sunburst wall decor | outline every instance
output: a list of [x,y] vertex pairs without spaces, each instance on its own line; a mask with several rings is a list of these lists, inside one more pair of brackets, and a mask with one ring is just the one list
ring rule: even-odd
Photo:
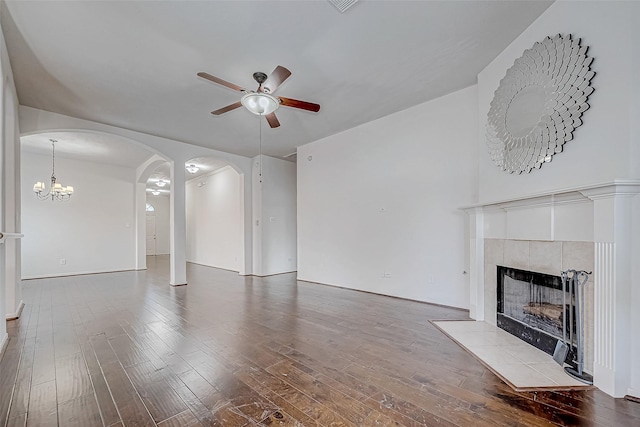
[[580,40],[559,34],[551,38],[547,37],[541,42],[537,42],[517,59],[500,82],[490,106],[486,131],[488,149],[492,160],[499,168],[510,173],[528,172],[551,160],[554,155],[562,151],[564,143],[572,139],[574,129],[582,124],[581,116],[589,107],[587,100],[593,89],[590,83],[595,74],[590,68],[593,58],[587,55],[588,46],[580,46]]

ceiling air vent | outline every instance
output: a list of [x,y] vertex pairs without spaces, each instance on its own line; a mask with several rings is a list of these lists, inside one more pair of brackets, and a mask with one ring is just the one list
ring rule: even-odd
[[333,4],[341,13],[343,13],[357,2],[357,0],[329,0],[329,2]]

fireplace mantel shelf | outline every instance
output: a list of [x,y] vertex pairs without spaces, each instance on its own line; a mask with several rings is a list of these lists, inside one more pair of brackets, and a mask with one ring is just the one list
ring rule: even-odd
[[568,203],[580,200],[601,198],[616,195],[633,195],[640,194],[640,180],[628,179],[618,179],[612,181],[588,185],[571,187],[537,193],[500,200],[483,202],[459,208],[465,211],[474,211],[483,208],[500,208],[526,206],[536,206],[567,202]]

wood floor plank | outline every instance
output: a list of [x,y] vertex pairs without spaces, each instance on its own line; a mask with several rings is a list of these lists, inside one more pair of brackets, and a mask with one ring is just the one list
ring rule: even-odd
[[266,371],[280,378],[319,402],[335,411],[351,422],[356,425],[362,425],[363,421],[371,414],[372,409],[364,405],[359,401],[348,396],[314,378],[314,377],[294,367],[292,364],[285,361],[272,366]]
[[29,409],[27,417],[27,425],[57,425],[57,406],[56,387],[55,380],[32,386],[29,401]]
[[[315,423],[322,425],[349,426],[355,425],[344,418],[339,414],[304,393],[281,379],[265,371],[257,369],[253,369],[249,372],[242,372],[237,375],[243,379],[246,384],[252,384],[254,389],[259,390],[263,387],[262,393],[265,394],[267,389],[284,401],[303,413]],[[270,396],[273,402],[273,397]]]
[[133,386],[120,363],[116,361],[100,365],[105,375],[104,376],[123,423],[126,425],[154,426],[155,424],[146,406],[145,406],[138,393]]
[[104,425],[101,417],[100,412],[93,394],[85,394],[75,399],[66,401],[58,405],[58,422],[60,426],[71,427],[100,427]]
[[283,397],[284,393],[279,394],[266,385],[255,379],[251,374],[247,374],[243,372],[239,372],[238,375],[245,383],[264,396],[284,411],[289,414],[302,425],[307,426],[311,426],[318,425],[318,423],[298,407],[293,405],[292,401]]
[[89,374],[82,353],[79,352],[68,356],[59,357],[55,358],[56,372],[57,402],[60,403],[75,399],[86,394],[93,394],[93,388]]
[[15,385],[16,377],[18,372],[20,359],[20,349],[13,349],[11,350],[6,350],[0,362],[0,420],[5,420],[8,416]]
[[27,413],[31,388],[31,380],[33,367],[35,346],[33,339],[33,343],[25,346],[22,351],[19,368],[15,384],[15,388],[12,398],[11,407],[9,413],[10,419]]
[[[231,403],[221,397],[214,404],[210,402],[208,408],[187,386],[184,382],[179,379],[173,374],[168,377],[167,381],[172,388],[180,397],[190,410],[203,426],[223,426],[225,421],[229,421],[224,418],[224,413],[221,409],[229,406]],[[236,424],[245,422],[244,418],[236,419]]]
[[147,258],[148,270],[32,280],[23,282],[24,309],[21,318],[7,323],[10,342],[0,364],[0,426],[32,425],[127,426],[331,426],[538,426],[553,425],[640,426],[640,404],[612,398],[597,390],[564,392],[516,392],[431,324],[430,320],[467,319],[466,311],[299,281],[291,273],[269,277],[245,277],[226,271],[188,263],[189,286],[174,288],[168,286],[169,270],[168,257],[158,256]]
[[196,416],[189,410],[186,410],[158,424],[158,427],[199,427],[203,426]]
[[11,418],[7,420],[7,423],[5,427],[24,427],[26,426],[27,414],[25,413],[21,415],[20,416]]
[[140,363],[150,361],[139,347],[127,334],[121,335],[109,339],[109,343],[112,347],[116,356],[122,365],[126,367]]
[[105,379],[101,372],[94,372],[90,374],[93,387],[94,387],[96,401],[102,418],[105,425],[111,425],[120,422],[121,419]]
[[71,327],[65,328],[61,328],[55,327],[53,334],[55,358],[57,358],[71,355],[80,352],[78,340],[76,336],[75,329]]
[[43,325],[39,325],[37,330],[35,350],[32,377],[31,382],[35,385],[55,380],[55,357],[53,341],[53,331],[51,323],[46,323]]
[[137,389],[142,399],[156,423],[166,420],[186,410],[187,407],[177,394],[170,388],[166,382],[162,381],[147,384],[143,387]]
[[363,401],[364,404],[376,410],[367,420],[378,422],[378,413],[384,414],[387,418],[400,425],[411,427],[418,427],[435,425],[445,427],[452,427],[456,425],[425,410],[404,400],[395,397],[395,396],[381,392],[368,398]]

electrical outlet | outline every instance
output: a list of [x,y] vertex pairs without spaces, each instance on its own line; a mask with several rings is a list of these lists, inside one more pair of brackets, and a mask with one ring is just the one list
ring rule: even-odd
[[66,259],[62,258],[64,259],[60,259],[60,265],[66,265]]

